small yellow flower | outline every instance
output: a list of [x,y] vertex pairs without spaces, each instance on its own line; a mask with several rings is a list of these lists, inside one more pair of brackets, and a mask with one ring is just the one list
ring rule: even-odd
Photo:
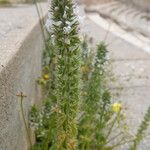
[[57,106],[52,106],[51,111],[54,113],[61,113],[61,112],[60,108],[56,105]]
[[90,72],[90,68],[87,66],[83,66],[82,65],[81,70],[83,73],[87,73]]
[[86,96],[87,94],[88,93],[84,91],[80,94],[83,96]]
[[113,104],[112,108],[114,112],[119,113],[121,111],[122,107],[121,103],[119,103],[117,102]]
[[44,74],[43,77],[46,81],[47,80],[50,78],[49,74]]

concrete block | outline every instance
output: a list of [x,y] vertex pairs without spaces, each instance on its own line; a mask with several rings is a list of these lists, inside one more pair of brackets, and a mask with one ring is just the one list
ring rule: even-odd
[[89,5],[93,4],[104,3],[112,1],[113,0],[77,0],[83,2],[85,4]]
[[119,0],[129,4],[133,4],[139,7],[140,8],[141,8],[147,11],[150,11],[150,0]]
[[[40,101],[40,96],[38,91],[40,91],[38,86],[36,83],[37,78],[41,75],[41,65],[42,51],[44,47],[42,34],[41,33],[41,28],[40,28],[38,16],[34,5],[20,5],[12,8],[0,8],[0,58],[1,56],[0,63],[0,123],[0,150],[27,150],[27,142],[26,135],[22,119],[20,113],[20,99],[15,95],[22,92],[28,97],[24,99],[24,106],[26,117],[27,118],[28,113],[33,103]],[[46,5],[42,3],[41,8],[42,6],[44,16],[45,16],[47,9]]]

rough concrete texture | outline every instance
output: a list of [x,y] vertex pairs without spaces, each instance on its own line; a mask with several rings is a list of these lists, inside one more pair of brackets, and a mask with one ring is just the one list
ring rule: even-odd
[[[20,113],[20,99],[15,95],[22,92],[28,97],[24,99],[24,103],[25,113],[27,113],[33,103],[38,101],[41,96],[36,93],[39,93],[39,88],[36,83],[36,79],[41,75],[41,60],[43,45],[43,38],[41,32],[41,28],[40,28],[38,16],[34,5],[17,5],[11,8],[0,8],[0,66],[0,126],[0,150],[27,150],[27,143],[26,136],[22,119]],[[44,16],[47,10],[45,4],[41,4],[43,11]]]
[[22,2],[23,3],[27,1],[25,0],[9,0],[9,2],[14,3],[18,3]]
[[[150,0],[116,0],[120,2],[121,1],[129,5],[129,6],[133,5],[138,6],[138,7],[143,9],[147,11],[150,11]],[[77,0],[80,1],[86,4],[87,5],[94,4],[105,3],[113,1],[114,0]]]
[[129,4],[133,3],[134,4],[140,8],[144,9],[145,10],[150,11],[150,0],[120,0],[122,1]]
[[0,0],[0,3],[1,5],[1,1],[3,2],[2,3],[5,7],[6,6],[9,4],[24,3],[33,2],[33,0],[7,0]]
[[89,7],[88,7],[87,11],[96,12],[103,17],[108,20],[112,20],[110,21],[112,22],[119,25],[122,28],[126,30],[126,31],[131,33],[131,30],[133,34],[137,34],[134,32],[139,32],[137,33],[141,34],[141,40],[148,36],[150,37],[150,12],[146,12],[138,9],[132,5],[125,5],[124,3],[114,0],[114,1],[104,4],[100,4],[95,7],[94,5]]
[[[114,62],[112,63],[113,67],[113,72],[116,78],[117,82],[110,82],[110,86],[114,95],[113,97],[114,101],[122,101],[123,105],[123,108],[128,107],[127,113],[126,111],[129,124],[131,128],[131,133],[135,133],[143,117],[145,112],[150,104],[150,71],[149,73],[150,67],[150,55],[148,51],[147,52],[148,46],[150,50],[150,47],[148,43],[150,39],[147,37],[147,43],[141,46],[136,43],[140,42],[137,34],[132,34],[132,32],[128,32],[117,25],[117,27],[113,25],[108,28],[106,22],[109,24],[111,23],[105,17],[103,18],[97,13],[86,13],[85,25],[83,31],[89,36],[93,37],[94,41],[94,44],[104,40],[108,43],[109,56]],[[150,150],[150,139],[147,137],[141,144],[138,150]],[[122,34],[121,30],[123,30],[127,34]],[[119,148],[118,150],[122,149],[127,150],[127,148]],[[149,128],[148,133],[150,132]]]
[[83,2],[83,3],[88,5],[93,4],[104,3],[112,1],[113,0],[77,0],[82,2]]

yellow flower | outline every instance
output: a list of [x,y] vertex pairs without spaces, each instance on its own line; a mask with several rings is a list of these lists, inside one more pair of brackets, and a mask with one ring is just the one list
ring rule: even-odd
[[43,77],[46,81],[47,80],[50,78],[48,74],[44,74]]
[[83,66],[82,65],[81,70],[83,73],[87,73],[90,72],[90,68],[87,66]]
[[57,106],[52,106],[51,111],[54,113],[61,113],[61,112],[60,108],[56,105]]
[[88,93],[84,91],[80,94],[83,96],[86,96],[87,94]]
[[121,103],[119,103],[117,102],[113,104],[112,108],[114,112],[119,113],[121,111],[122,107]]

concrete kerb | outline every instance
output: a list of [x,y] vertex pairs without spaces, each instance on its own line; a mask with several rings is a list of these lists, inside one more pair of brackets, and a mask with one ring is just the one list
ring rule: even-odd
[[[1,37],[0,51],[1,59],[0,64],[4,66],[0,66],[0,150],[27,150],[27,144],[26,135],[23,124],[20,114],[20,99],[15,95],[22,91],[27,97],[24,101],[24,107],[26,116],[29,109],[33,103],[40,101],[41,97],[39,88],[36,83],[37,78],[41,75],[41,69],[42,63],[41,65],[42,52],[44,45],[43,38],[41,32],[41,28],[39,22],[38,17],[35,10],[35,6],[28,6],[30,5],[22,7],[26,10],[27,14],[30,13],[29,18],[31,19],[24,20],[27,24],[20,28],[19,29],[20,21],[19,24],[14,24],[13,28],[10,32],[5,34],[5,37]],[[12,13],[12,15],[20,15],[16,19],[24,17],[24,14],[21,9],[19,8],[23,6],[17,6],[16,8],[8,8],[8,11]],[[43,12],[45,17],[47,9],[45,9],[46,4],[42,4]],[[13,12],[18,9],[20,9],[17,13]],[[9,22],[13,21],[9,18],[6,18],[11,21]],[[8,42],[8,45],[4,46],[7,42]],[[5,18],[0,18],[1,21]],[[1,14],[0,17],[4,17]],[[22,13],[22,15],[19,14]]]

